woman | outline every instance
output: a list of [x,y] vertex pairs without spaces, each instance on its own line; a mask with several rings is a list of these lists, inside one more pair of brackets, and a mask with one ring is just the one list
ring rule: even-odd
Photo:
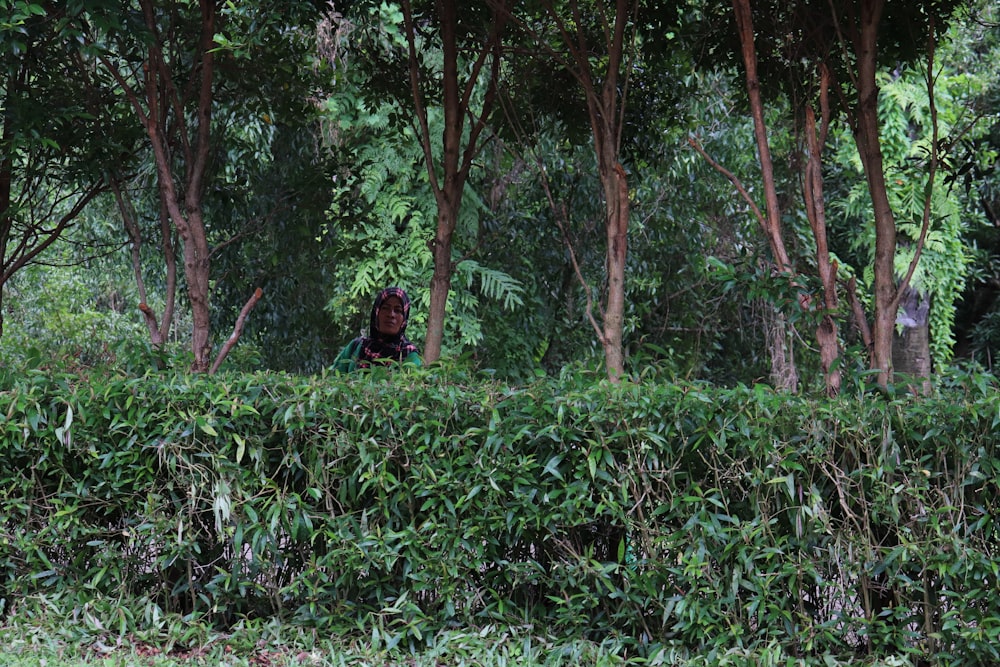
[[368,336],[360,336],[351,341],[339,354],[333,364],[333,371],[348,373],[358,368],[368,368],[373,361],[384,363],[394,361],[420,366],[421,361],[417,347],[404,336],[409,317],[410,307],[410,300],[405,291],[398,287],[387,287],[377,295],[371,312]]

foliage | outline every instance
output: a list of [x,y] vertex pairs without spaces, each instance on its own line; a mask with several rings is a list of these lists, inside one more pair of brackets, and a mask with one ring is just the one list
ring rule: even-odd
[[63,266],[45,266],[29,265],[9,282],[5,311],[6,329],[0,341],[0,365],[11,369],[49,367],[88,367],[112,364],[139,372],[150,364],[152,359],[138,315],[136,298],[127,276],[118,275],[108,258],[75,257],[73,253],[63,253]]
[[[414,651],[386,648],[381,641],[351,637],[318,638],[302,629],[270,623],[246,625],[226,633],[206,632],[186,648],[175,648],[168,653],[162,646],[127,638],[110,646],[100,639],[68,642],[61,636],[78,623],[61,617],[51,608],[45,613],[44,624],[17,623],[0,631],[6,649],[3,655],[9,667],[125,667],[138,664],[148,667],[180,667],[194,664],[240,666],[307,667],[436,667],[443,665],[475,665],[479,667],[505,667],[509,665],[534,665],[540,667],[608,667],[612,665],[674,665],[678,667],[695,667],[747,665],[787,665],[791,659],[777,646],[700,655],[675,649],[665,650],[647,658],[636,654],[617,638],[598,642],[577,638],[552,637],[537,628],[489,625],[481,628],[446,630],[428,638],[427,647]],[[843,665],[882,667],[906,667],[912,663],[896,656],[882,660],[837,659],[830,655],[796,659],[794,665],[836,667]]]
[[772,392],[763,385],[725,389],[661,381],[654,372],[615,387],[575,373],[516,387],[436,367],[313,378],[266,374],[195,377],[170,373],[139,378],[30,371],[4,377],[0,401],[1,596],[6,613],[16,618],[46,598],[120,636],[139,630],[153,637],[179,616],[225,628],[267,617],[334,632],[359,633],[381,646],[417,650],[444,628],[533,623],[558,636],[581,636],[596,642],[617,637],[647,657],[687,651],[719,657],[732,650],[840,656],[862,651],[874,658],[902,655],[950,664],[974,656],[985,664],[997,660],[995,541],[998,391],[986,376],[957,374],[930,399],[868,392],[864,376],[840,399],[814,401]]
[[1000,343],[998,324],[996,292],[998,269],[998,212],[1000,208],[1000,188],[997,179],[997,158],[1000,147],[1000,126],[994,113],[1000,96],[1000,70],[996,53],[1000,45],[1000,26],[997,7],[988,1],[972,4],[966,30],[958,32],[949,43],[949,58],[966,77],[966,111],[983,119],[981,130],[953,147],[956,170],[949,184],[965,200],[974,212],[970,219],[984,218],[984,224],[972,225],[963,232],[966,245],[972,256],[970,275],[956,317],[957,354],[972,357],[990,366]]
[[[0,630],[6,649],[3,656],[9,667],[120,667],[137,664],[147,667],[178,667],[194,664],[224,665],[231,667],[270,665],[277,667],[300,665],[306,667],[438,667],[442,665],[475,665],[479,667],[500,667],[526,664],[541,667],[606,667],[612,665],[732,665],[741,660],[752,663],[759,656],[760,664],[779,664],[780,649],[774,648],[758,652],[746,651],[708,658],[671,651],[647,659],[636,655],[617,639],[596,642],[578,638],[553,637],[536,628],[490,625],[479,628],[447,630],[428,638],[427,646],[415,652],[387,647],[378,639],[370,638],[366,641],[355,637],[318,638],[302,629],[270,623],[246,625],[223,634],[206,632],[188,647],[166,651],[162,646],[127,638],[111,646],[98,639],[91,644],[66,641],[61,635],[78,623],[62,620],[51,607],[40,625],[21,623]],[[835,661],[828,655],[826,660],[815,664],[832,667],[842,664],[860,664]],[[904,663],[876,661],[871,665],[899,665]]]
[[122,103],[90,93],[87,74],[79,66],[87,49],[74,26],[80,15],[104,2],[75,3],[71,8],[21,2],[6,2],[1,5],[6,17],[0,23],[0,212],[0,334],[3,330],[3,302],[9,279],[33,261],[37,261],[58,239],[78,222],[90,201],[106,188],[105,178],[109,163],[130,169],[137,132],[115,131],[122,114]]

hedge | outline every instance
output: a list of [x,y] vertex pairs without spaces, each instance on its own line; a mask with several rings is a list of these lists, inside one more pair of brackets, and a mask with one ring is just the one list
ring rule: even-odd
[[428,369],[305,377],[268,373],[208,377],[166,374],[79,377],[34,371],[7,382],[0,395],[0,604],[7,615],[40,598],[57,596],[84,609],[95,600],[115,600],[146,615],[184,614],[224,626],[249,618],[271,617],[326,629],[355,628],[413,642],[439,629],[512,621],[590,637],[629,637],[638,645],[679,646],[698,652],[779,645],[786,656],[900,655],[941,664],[990,664],[1000,660],[1000,563],[994,518],[998,513],[998,390],[984,377],[964,376],[926,397],[858,390],[831,400],[776,393],[764,386],[724,388],[643,378],[616,386],[577,374],[515,387],[467,374]]

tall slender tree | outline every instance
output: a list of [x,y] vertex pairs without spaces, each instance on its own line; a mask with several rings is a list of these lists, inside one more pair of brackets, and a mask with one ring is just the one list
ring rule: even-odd
[[605,262],[606,287],[599,322],[593,310],[593,300],[589,292],[587,315],[603,348],[607,375],[612,382],[619,382],[624,372],[623,332],[624,328],[626,268],[630,206],[628,175],[621,158],[622,140],[631,71],[635,63],[639,41],[639,0],[616,0],[612,3],[542,0],[538,16],[527,12],[519,16],[517,24],[530,38],[539,54],[570,74],[578,86],[584,100],[603,195],[606,249]]
[[[172,232],[179,238],[184,285],[192,317],[191,346],[193,372],[214,372],[240,335],[246,316],[261,297],[261,288],[244,290],[251,292],[237,318],[232,335],[216,350],[212,341],[212,256],[233,238],[212,238],[206,201],[211,180],[232,167],[220,160],[228,123],[269,124],[268,105],[283,87],[302,92],[297,71],[278,84],[271,79],[286,75],[288,66],[269,69],[274,59],[253,60],[265,45],[281,43],[286,50],[291,32],[300,28],[286,21],[303,20],[303,16],[319,17],[311,2],[289,0],[283,4],[283,12],[272,14],[253,7],[239,7],[213,0],[162,3],[140,0],[121,30],[91,18],[88,44],[97,59],[96,74],[105,78],[105,89],[126,99],[145,136],[155,173],[158,206],[148,217],[161,220],[163,250],[169,273],[172,261]],[[167,294],[164,322],[155,324],[156,313],[146,304],[143,309],[154,343],[163,338],[169,325],[172,296]],[[128,203],[123,201],[122,212],[134,244],[136,240]],[[223,121],[215,117],[222,104],[230,112]],[[292,62],[301,70],[306,69],[303,62]],[[256,29],[243,31],[250,24]]]
[[[412,0],[402,0],[407,41],[410,86],[427,172],[437,205],[437,226],[431,245],[434,267],[430,292],[430,306],[424,352],[426,360],[432,362],[440,358],[448,298],[454,265],[452,240],[464,191],[474,159],[480,151],[480,138],[495,104],[501,62],[503,33],[510,16],[506,1],[492,7],[487,30],[467,63],[459,49],[459,3],[455,0],[436,0],[434,7],[442,50],[441,102],[444,118],[440,157],[435,156],[435,141],[431,135],[428,117],[427,84],[422,73],[417,37],[421,30],[415,19]],[[481,87],[485,91],[477,106],[477,93]]]

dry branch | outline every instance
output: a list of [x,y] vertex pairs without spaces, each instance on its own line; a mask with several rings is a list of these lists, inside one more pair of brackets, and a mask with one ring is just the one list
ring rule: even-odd
[[242,333],[246,318],[262,296],[262,288],[257,288],[241,311],[237,319],[232,333],[223,346],[211,367],[209,374],[214,375],[232,348],[239,339]]

